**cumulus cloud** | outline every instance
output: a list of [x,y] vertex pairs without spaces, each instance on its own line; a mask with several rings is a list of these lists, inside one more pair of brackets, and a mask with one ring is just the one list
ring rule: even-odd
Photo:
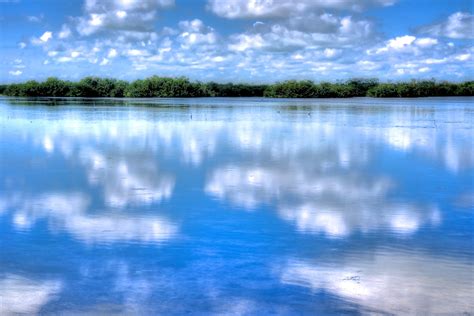
[[27,20],[30,22],[35,23],[37,23],[41,22],[44,18],[43,14],[38,16],[27,16]]
[[420,28],[419,32],[429,34],[433,36],[445,37],[455,39],[474,39],[474,17],[471,13],[465,12],[457,12],[449,16],[445,21]]
[[43,33],[43,34],[39,39],[44,42],[46,42],[52,38],[52,32],[46,31],[48,32]]
[[61,39],[65,39],[69,37],[71,35],[71,31],[69,27],[67,25],[63,25],[59,33],[58,32],[58,37]]
[[228,44],[229,49],[233,51],[245,51],[249,49],[260,48],[264,47],[265,46],[265,42],[263,38],[260,34],[239,34],[233,36],[233,43]]
[[299,14],[313,10],[320,9],[331,9],[352,10],[359,11],[368,6],[377,5],[384,5],[382,6],[392,5],[397,0],[365,0],[361,1],[349,0],[330,1],[326,0],[321,1],[307,0],[208,0],[208,8],[215,14],[223,17],[232,19],[237,18],[250,18],[273,17],[286,17],[295,14]]
[[419,53],[421,49],[427,49],[438,44],[440,42],[436,39],[427,37],[419,38],[415,36],[409,35],[405,35],[390,39],[386,41],[384,46],[374,49],[370,49],[366,52],[370,55],[371,54],[398,53],[405,52]]
[[185,48],[193,45],[206,44],[212,44],[216,43],[217,39],[217,35],[211,27],[205,26],[203,22],[199,19],[195,19],[190,21],[183,21],[179,22],[179,26],[182,32],[179,36],[179,40]]
[[414,36],[405,35],[405,36],[396,37],[396,38],[388,40],[385,46],[381,48],[376,51],[377,54],[390,51],[391,50],[401,50],[405,48],[410,47],[412,43],[416,40],[416,37]]
[[113,48],[109,49],[107,56],[109,58],[115,58],[117,55],[117,50]]
[[341,50],[337,49],[327,48],[325,49],[324,50],[324,56],[328,58],[332,58],[340,54],[341,52]]
[[99,65],[101,66],[105,66],[105,65],[109,64],[110,60],[106,58],[103,58]]
[[13,70],[11,70],[7,73],[12,76],[19,76],[23,74],[23,69],[27,67],[23,64],[23,60],[19,58],[16,58],[13,62],[12,64]]
[[233,35],[230,39],[229,49],[235,51],[245,51],[251,49],[261,49],[282,51],[303,49],[304,48],[315,48],[328,49],[325,53],[325,57],[334,57],[339,50],[328,48],[324,48],[328,45],[345,45],[353,43],[359,40],[367,40],[373,33],[372,23],[366,20],[357,20],[350,16],[341,17],[325,14],[320,15],[314,15],[314,19],[321,23],[315,23],[316,26],[312,27],[294,20],[284,21],[281,23],[268,24],[260,30],[246,33]]
[[419,38],[415,40],[415,44],[419,46],[424,48],[426,47],[430,47],[435,45],[438,44],[438,40],[433,38]]
[[45,31],[38,39],[37,37],[33,37],[30,42],[34,45],[42,45],[46,43],[53,38],[53,33],[50,31]]
[[136,31],[138,32],[153,31],[153,22],[157,17],[158,10],[169,7],[174,5],[174,0],[129,0],[125,1],[119,0],[105,1],[87,0],[85,6],[85,15],[77,19],[77,31],[84,36],[90,35],[97,32],[111,30]]
[[464,53],[466,54],[462,54],[455,56],[455,59],[459,61],[463,61],[462,62],[470,60],[472,56],[471,53]]
[[148,52],[146,50],[134,49],[130,49],[126,51],[126,55],[133,57],[142,56],[148,55]]
[[[47,56],[48,68],[63,63],[74,64],[77,70],[73,76],[89,75],[91,65],[113,65],[113,67],[100,67],[94,68],[99,76],[107,71],[114,71],[117,75],[133,79],[159,73],[168,76],[184,75],[201,80],[271,81],[287,79],[331,80],[361,76],[379,77],[383,80],[396,76],[401,79],[415,78],[428,78],[442,66],[447,67],[446,76],[454,77],[458,80],[467,78],[472,51],[457,43],[446,43],[444,38],[435,34],[425,35],[409,34],[387,39],[379,32],[376,20],[361,13],[366,8],[376,5],[390,5],[395,1],[375,0],[356,1],[350,0],[327,1],[233,0],[226,1],[208,0],[208,8],[221,16],[234,18],[247,17],[256,19],[248,22],[248,26],[232,33],[220,32],[219,24],[210,25],[205,19],[193,18],[160,28],[157,22],[165,9],[175,5],[173,0],[147,1],[126,0],[100,1],[87,0],[81,16],[71,18],[57,30],[49,31],[30,40],[33,45],[41,47],[45,53],[56,52],[54,56]],[[451,17],[455,26],[445,27],[452,33],[460,34],[459,25],[465,22],[465,13]],[[111,61],[121,56],[121,63]],[[26,48],[26,43],[21,42],[19,48]],[[404,64],[411,67],[395,67]]]
[[9,71],[9,74],[13,76],[18,76],[22,74],[23,72],[20,70],[13,70]]

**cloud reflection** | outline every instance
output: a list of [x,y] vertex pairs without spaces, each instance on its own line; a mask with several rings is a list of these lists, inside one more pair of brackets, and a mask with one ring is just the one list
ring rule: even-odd
[[90,203],[88,197],[82,193],[58,193],[45,194],[35,197],[28,197],[17,194],[8,199],[2,199],[1,203],[5,210],[12,210],[12,219],[14,227],[18,230],[29,230],[39,219],[47,219],[51,230],[56,231],[64,231],[72,235],[79,240],[86,243],[97,243],[130,242],[134,241],[156,243],[160,243],[174,237],[178,231],[178,227],[166,219],[155,215],[142,215],[130,213],[110,212],[100,212],[96,214],[88,213]]
[[157,165],[154,161],[152,156],[120,153],[116,155],[110,152],[108,157],[96,150],[89,149],[85,149],[80,152],[81,161],[87,166],[88,178],[90,183],[94,185],[100,185],[104,193],[104,198],[107,205],[115,207],[122,208],[128,205],[144,205],[159,202],[170,197],[174,187],[175,182],[174,178],[171,174],[159,171]]
[[[377,103],[369,106],[341,104],[330,109],[320,104],[313,107],[301,107],[257,108],[252,111],[244,107],[209,109],[180,108],[155,110],[150,108],[128,111],[116,111],[106,119],[90,120],[80,116],[80,111],[66,113],[63,119],[52,122],[45,120],[32,127],[34,142],[49,153],[59,151],[69,161],[85,166],[89,185],[101,189],[106,207],[121,208],[150,205],[170,199],[175,187],[175,174],[163,167],[162,160],[171,159],[184,168],[188,166],[207,168],[203,163],[213,161],[204,188],[207,194],[246,209],[254,209],[264,204],[274,205],[280,217],[293,223],[299,231],[324,234],[333,237],[346,236],[357,230],[367,232],[376,229],[386,229],[399,234],[413,234],[426,224],[436,225],[442,218],[436,206],[426,202],[393,199],[397,183],[392,179],[371,169],[380,148],[406,152],[416,152],[444,163],[448,170],[456,172],[473,163],[472,146],[457,146],[470,143],[464,110],[454,110],[446,118],[427,106],[413,106],[412,111],[396,105],[384,106]],[[27,220],[19,216],[16,221],[27,226]],[[457,120],[461,121],[460,125],[450,124]]]
[[386,126],[377,128],[366,129],[364,133],[378,141],[382,141],[395,150],[405,152],[416,152],[429,157],[433,160],[441,163],[451,172],[456,173],[474,166],[474,148],[472,139],[472,125],[469,124],[469,120],[472,120],[472,113],[468,111],[457,109],[444,112],[430,108],[416,108],[412,111],[407,111],[402,108],[392,112],[387,118]]
[[472,301],[473,287],[473,268],[472,264],[441,257],[434,257],[422,254],[404,253],[391,250],[386,252],[376,251],[374,255],[350,257],[347,263],[334,264],[325,266],[297,260],[289,262],[282,270],[281,283],[306,287],[316,292],[327,292],[359,305],[368,312],[399,314],[428,315],[439,314],[459,314],[471,312],[474,308]]
[[[264,204],[274,205],[281,218],[295,224],[299,232],[320,233],[330,237],[344,237],[356,231],[367,232],[377,229],[386,229],[401,235],[412,234],[425,224],[438,225],[442,215],[436,206],[421,205],[411,202],[392,202],[388,197],[394,185],[393,181],[385,177],[366,174],[356,168],[350,172],[343,172],[341,165],[330,168],[317,168],[326,162],[315,160],[311,161],[312,166],[300,158],[285,158],[273,167],[263,167],[257,166],[241,167],[234,165],[218,168],[209,177],[204,190],[210,195],[248,210]],[[337,151],[327,156],[338,155]]]
[[23,314],[40,314],[41,308],[54,298],[60,291],[62,287],[62,282],[55,280],[48,280],[38,281],[25,278],[24,277],[12,274],[8,274],[0,279],[0,314],[5,316]]
[[216,149],[218,136],[225,125],[222,121],[191,121],[187,115],[186,119],[154,121],[141,116],[139,112],[128,120],[89,121],[81,118],[67,117],[54,122],[48,122],[47,128],[41,125],[33,127],[37,133],[32,134],[33,142],[41,147],[47,154],[58,150],[67,157],[71,157],[75,153],[72,149],[79,146],[82,151],[80,154],[82,158],[89,155],[100,155],[104,157],[94,157],[100,159],[105,159],[110,156],[115,155],[139,153],[151,155],[156,153],[169,154],[179,158],[183,163],[198,166],[207,158],[213,155]]

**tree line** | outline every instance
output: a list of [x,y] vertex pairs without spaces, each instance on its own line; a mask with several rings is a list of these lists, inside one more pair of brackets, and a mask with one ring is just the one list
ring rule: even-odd
[[94,77],[87,77],[77,82],[67,81],[52,77],[40,82],[33,80],[19,83],[0,85],[0,93],[7,96],[30,97],[147,97],[261,97],[284,98],[342,98],[367,96],[372,97],[416,97],[439,96],[474,96],[474,81],[468,81],[459,83],[431,80],[414,80],[407,82],[381,83],[375,79],[351,79],[346,81],[333,83],[327,82],[316,83],[308,80],[291,80],[270,84],[240,84],[207,82],[209,83],[193,82],[184,77],[172,78],[153,76],[148,78],[129,82],[115,79]]

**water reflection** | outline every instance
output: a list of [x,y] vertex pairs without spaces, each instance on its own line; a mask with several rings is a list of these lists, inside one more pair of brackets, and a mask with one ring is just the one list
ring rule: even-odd
[[[472,247],[474,145],[472,99],[382,100],[226,100],[220,99],[136,100],[133,107],[126,106],[128,101],[100,101],[101,108],[92,100],[54,100],[58,107],[43,107],[47,100],[28,100],[38,106],[24,107],[21,100],[0,99],[0,288],[2,293],[0,314],[18,313],[163,314],[308,314],[373,313],[424,314],[472,311],[474,251]],[[20,305],[21,293],[30,293],[32,298]]]
[[[240,165],[231,164],[218,167],[210,173],[205,188],[206,193],[214,197],[249,210],[257,208],[263,204],[274,205],[280,217],[294,223],[299,231],[311,233],[323,233],[329,237],[344,237],[356,230],[367,232],[377,229],[391,230],[396,233],[407,234],[416,232],[419,226],[436,225],[441,222],[441,213],[436,204],[413,202],[409,200],[392,201],[389,197],[400,184],[392,177],[367,171],[367,166],[376,163],[373,143],[362,135],[352,133],[346,128],[336,128],[321,124],[297,124],[291,127],[286,127],[285,134],[281,135],[279,128],[271,125],[262,127],[262,123],[254,123],[251,129],[257,132],[257,139],[251,147],[253,151],[258,150],[258,156],[252,156],[246,159],[240,159]],[[240,134],[231,130],[241,130],[238,126],[229,129],[229,138],[236,137],[234,141],[244,149],[248,148],[249,140],[242,144]]]
[[[282,283],[307,287],[316,292],[327,292],[359,305],[367,313],[379,313],[421,315],[444,314],[457,315],[473,312],[474,304],[471,299],[474,292],[474,269],[472,263],[457,262],[445,257],[436,257],[420,253],[400,252],[392,249],[388,250],[376,250],[370,254],[356,254],[348,257],[347,261],[329,265],[318,264],[305,261],[290,261],[282,270],[281,279]],[[446,288],[451,289],[447,293]]]
[[102,188],[105,201],[108,206],[119,207],[136,204],[149,204],[170,198],[174,187],[175,180],[173,175],[159,172],[158,167],[151,154],[144,154],[129,152],[118,152],[110,151],[103,153],[97,150],[90,148],[80,149],[79,155],[81,162],[86,166],[88,179],[91,185],[98,186]]
[[33,280],[17,275],[8,274],[1,278],[0,279],[0,287],[1,291],[0,296],[0,315],[38,314],[43,306],[55,297],[61,289],[62,285],[60,281],[51,280],[39,281]]
[[87,196],[81,193],[58,193],[45,194],[31,198],[17,194],[0,202],[5,210],[12,210],[12,224],[18,230],[30,230],[36,222],[42,219],[46,219],[52,231],[65,231],[82,241],[88,243],[105,243],[130,241],[151,242],[158,243],[175,236],[178,230],[177,226],[168,220],[159,216],[139,216],[127,213],[103,211],[98,214],[87,214],[90,203]]

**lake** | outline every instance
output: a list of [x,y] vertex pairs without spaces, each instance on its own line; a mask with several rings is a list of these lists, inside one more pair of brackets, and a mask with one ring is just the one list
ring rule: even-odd
[[474,98],[378,99],[254,99],[250,98],[156,99],[31,99],[0,98],[0,314],[49,314],[210,315],[267,315],[464,314],[474,313]]

